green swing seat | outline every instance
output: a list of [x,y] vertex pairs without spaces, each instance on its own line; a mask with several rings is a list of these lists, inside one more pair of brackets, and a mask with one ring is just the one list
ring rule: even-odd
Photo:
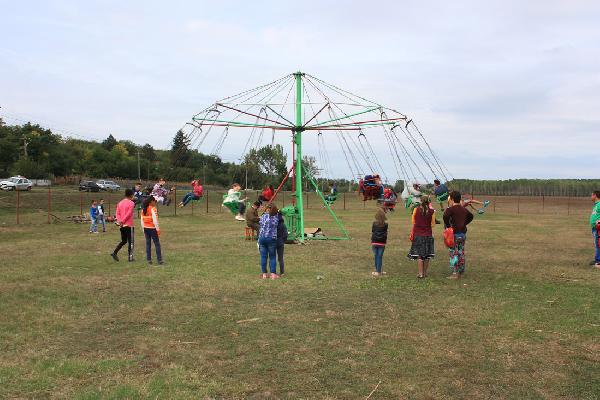
[[[240,201],[235,200],[231,201],[225,201],[225,200],[228,196],[229,195],[225,194],[223,196],[223,201],[222,205],[225,207],[230,210],[230,211],[233,215],[237,215],[239,212],[239,205]],[[248,205],[247,202],[246,205]]]
[[328,205],[331,205],[336,201],[337,197],[337,193],[335,194],[331,194],[324,197]]

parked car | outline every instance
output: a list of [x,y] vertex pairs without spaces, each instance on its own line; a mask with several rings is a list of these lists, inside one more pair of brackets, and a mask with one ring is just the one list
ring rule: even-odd
[[31,190],[33,184],[30,180],[20,176],[15,176],[17,177],[12,177],[6,180],[0,181],[0,188],[5,191],[16,190]]
[[94,192],[98,192],[101,190],[100,186],[95,183],[97,182],[91,181],[81,181],[79,185],[79,191]]
[[102,189],[100,190],[116,191],[120,190],[120,186],[113,181],[107,180],[99,180],[95,183]]

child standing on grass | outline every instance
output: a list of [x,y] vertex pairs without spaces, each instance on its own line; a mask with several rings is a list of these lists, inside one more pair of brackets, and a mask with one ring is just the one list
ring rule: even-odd
[[134,191],[129,188],[125,190],[125,197],[116,205],[116,224],[120,227],[121,241],[116,247],[114,251],[110,254],[113,259],[118,262],[119,260],[117,255],[121,248],[126,244],[128,245],[128,261],[133,262],[134,240],[133,213],[135,204],[133,200],[134,198]]
[[151,242],[154,242],[158,265],[163,265],[160,242],[159,238],[160,234],[160,229],[158,219],[158,215],[156,207],[156,201],[154,197],[149,197],[144,200],[141,215],[141,224],[144,231],[146,246],[146,256],[148,264],[152,264],[151,247]]
[[90,215],[91,222],[90,229],[89,233],[98,233],[98,213],[97,204],[95,200],[91,200]]
[[380,276],[383,274],[382,267],[382,259],[387,241],[388,225],[386,221],[386,217],[384,207],[379,207],[375,215],[375,220],[372,225],[372,229],[371,244],[374,257],[375,271],[371,272],[373,276]]
[[258,235],[259,229],[259,224],[260,218],[258,214],[258,210],[261,205],[261,201],[256,201],[247,210],[245,218],[248,227],[252,228]]
[[261,217],[259,223],[260,227],[259,232],[259,244],[261,269],[262,273],[261,278],[266,280],[268,277],[266,267],[267,263],[267,259],[269,260],[270,274],[271,279],[277,279],[280,277],[276,273],[277,232],[278,222],[279,220],[277,207],[273,204],[268,204],[266,212]]
[[284,275],[284,247],[288,237],[288,231],[282,214],[279,211],[277,214],[278,218],[277,233],[277,246],[276,250],[280,273],[279,275],[282,276]]
[[103,233],[104,232],[106,232],[105,215],[104,204],[104,200],[100,198],[99,203],[97,206],[97,217],[98,223],[102,224]]
[[599,240],[600,232],[600,191],[594,191],[591,196],[592,201],[594,201],[594,206],[589,220],[592,230],[592,235],[594,239],[595,247],[595,252],[594,267],[600,270],[600,238]]
[[451,275],[447,278],[452,279],[460,279],[465,271],[465,244],[466,240],[467,226],[473,219],[473,214],[461,205],[461,193],[457,191],[451,191],[449,198],[449,206],[444,213],[443,217],[445,228],[452,227],[454,232],[454,246],[449,249]]
[[435,225],[435,210],[430,207],[430,200],[428,196],[423,196],[419,205],[413,210],[412,219],[412,233],[411,231],[412,243],[411,248],[408,254],[409,259],[418,260],[418,273],[417,278],[421,279],[428,276],[428,269],[430,264],[430,260],[435,257],[435,250],[432,229]]

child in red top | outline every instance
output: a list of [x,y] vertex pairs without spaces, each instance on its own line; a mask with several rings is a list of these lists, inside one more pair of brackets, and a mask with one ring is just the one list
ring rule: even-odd
[[412,218],[413,227],[412,230],[412,245],[408,255],[409,259],[418,260],[418,273],[417,278],[421,279],[427,277],[430,260],[435,257],[434,241],[432,229],[435,225],[435,210],[430,207],[430,201],[427,196],[423,196],[419,205],[414,208]]
[[261,203],[266,202],[270,202],[274,195],[274,190],[272,185],[269,185],[265,186],[261,194],[258,199]]
[[116,224],[120,226],[121,241],[110,255],[115,261],[119,261],[117,254],[122,247],[126,244],[128,244],[128,261],[133,262],[134,240],[133,213],[134,207],[134,191],[131,189],[125,189],[125,198],[118,203],[116,209]]
[[183,207],[193,200],[199,200],[203,195],[203,187],[201,184],[199,179],[198,179],[191,182],[192,190],[192,192],[188,192],[183,198],[181,202],[179,203],[179,207]]

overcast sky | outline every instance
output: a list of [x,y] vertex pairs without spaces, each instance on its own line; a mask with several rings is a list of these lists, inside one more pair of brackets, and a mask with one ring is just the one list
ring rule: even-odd
[[[400,111],[413,118],[455,177],[476,178],[555,177],[598,178],[600,123],[600,1],[294,1],[160,1],[0,1],[0,115],[9,123],[19,123],[14,118],[29,120],[51,128],[100,140],[112,132],[116,137],[167,149],[175,132],[196,113],[218,99],[301,70]],[[225,145],[222,157],[233,160],[239,157],[236,141],[246,141],[240,137]],[[329,156],[342,166],[341,156],[332,145]]]

